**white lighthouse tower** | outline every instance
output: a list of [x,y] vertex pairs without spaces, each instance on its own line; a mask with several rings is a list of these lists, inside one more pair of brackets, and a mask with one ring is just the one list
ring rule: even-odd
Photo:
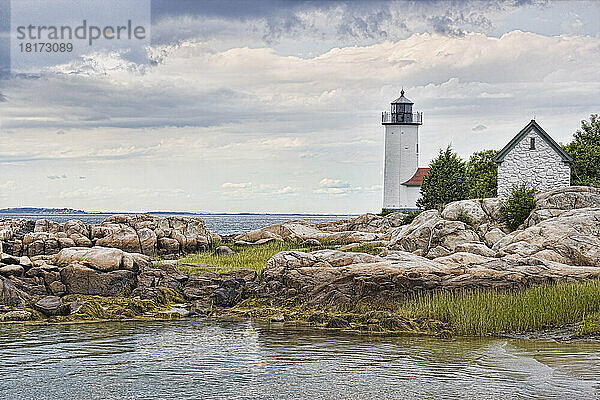
[[383,209],[394,210],[405,210],[416,209],[416,202],[420,195],[420,188],[423,177],[428,172],[428,168],[418,168],[419,160],[419,140],[418,129],[422,122],[422,113],[412,111],[413,102],[403,96],[405,90],[401,90],[401,96],[392,102],[390,112],[382,112],[382,123],[385,127],[385,157],[384,172]]

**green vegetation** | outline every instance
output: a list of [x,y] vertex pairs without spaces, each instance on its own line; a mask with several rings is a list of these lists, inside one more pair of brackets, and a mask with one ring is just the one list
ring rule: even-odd
[[421,189],[421,197],[417,202],[418,207],[426,209],[431,209],[440,207],[453,201],[465,199],[468,197],[469,193],[466,176],[466,164],[449,146],[444,150],[440,150],[438,157],[431,161],[429,168],[429,173],[424,177]]
[[497,166],[493,158],[498,154],[498,150],[485,150],[473,153],[466,165],[466,173],[467,185],[469,189],[469,193],[468,197],[472,199],[479,198],[497,197]]
[[536,203],[534,199],[535,193],[535,189],[531,188],[526,185],[520,185],[512,188],[509,198],[501,202],[500,208],[500,212],[508,227],[513,231],[517,229],[526,219],[534,208]]
[[382,217],[386,216],[395,212],[395,211],[390,209],[382,208],[382,211],[378,214],[377,215]]
[[[41,296],[35,296],[21,308],[0,306],[0,321],[4,320],[5,315],[12,312],[15,317],[4,321],[12,321],[38,323],[74,322],[85,321],[136,319],[163,319],[178,318],[179,314],[165,312],[175,303],[181,303],[186,302],[180,292],[166,287],[156,287],[153,298],[146,298],[123,296],[106,297],[93,295],[70,294],[62,298],[62,306],[57,315],[47,316],[35,309],[34,304]],[[80,302],[81,306],[77,312],[70,314],[68,303]]]
[[383,332],[402,334],[424,334],[442,336],[460,335],[481,336],[521,333],[556,328],[570,327],[574,336],[600,335],[600,280],[591,280],[584,282],[571,282],[555,284],[545,284],[519,290],[501,291],[490,289],[426,292],[417,293],[396,304],[382,304],[361,302],[334,306],[307,306],[298,298],[290,298],[276,304],[267,299],[247,299],[231,309],[222,309],[217,312],[271,321],[277,315],[279,320],[295,323],[304,323],[319,327],[352,330],[372,333]]
[[[272,241],[263,245],[241,246],[236,245],[232,242],[220,243],[221,242],[213,243],[213,247],[215,248],[223,244],[229,246],[236,254],[232,256],[215,255],[211,252],[205,252],[189,255],[178,260],[178,269],[182,272],[188,274],[194,274],[209,271],[217,273],[222,273],[244,268],[253,270],[260,274],[262,269],[270,258],[279,252],[293,250],[314,250],[315,248],[302,247],[299,243],[287,241]],[[203,266],[189,266],[184,264],[206,264]]]
[[456,220],[460,221],[474,228],[476,227],[477,222],[472,219],[468,214],[467,212],[463,211],[462,211],[456,216]]
[[374,255],[379,255],[385,246],[381,244],[373,243],[364,243],[352,248],[346,251],[350,252],[363,253]]
[[578,334],[600,333],[600,279],[580,283],[572,282],[556,284],[544,284],[521,290],[504,292],[488,289],[470,290],[453,292],[447,291],[418,294],[398,306],[397,312],[402,315],[438,320],[447,324],[455,334],[483,336],[489,334],[512,333],[562,327],[571,324],[576,324]]
[[600,119],[598,114],[592,114],[589,122],[585,120],[581,122],[581,128],[574,135],[574,140],[562,148],[573,158],[573,162],[571,166],[571,185],[593,186],[600,187]]
[[402,225],[410,224],[422,211],[423,210],[416,210],[414,211],[406,211],[402,221]]

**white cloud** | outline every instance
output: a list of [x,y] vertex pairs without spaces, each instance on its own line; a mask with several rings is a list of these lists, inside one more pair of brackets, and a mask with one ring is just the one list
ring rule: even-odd
[[221,185],[222,188],[229,189],[245,189],[253,187],[251,186],[253,185],[249,182],[237,183],[226,182]]
[[2,183],[0,183],[0,190],[10,189],[14,187],[15,182],[13,180],[9,180]]
[[350,184],[347,182],[340,179],[324,178],[319,182],[319,187],[324,188],[331,188],[342,189],[349,188]]

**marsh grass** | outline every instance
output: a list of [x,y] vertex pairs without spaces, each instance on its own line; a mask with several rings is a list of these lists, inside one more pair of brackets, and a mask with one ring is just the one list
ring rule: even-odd
[[[189,255],[178,260],[178,269],[182,272],[188,274],[200,273],[205,271],[209,271],[217,273],[222,273],[244,268],[253,270],[260,274],[262,269],[270,258],[279,252],[293,250],[306,251],[310,251],[318,249],[323,247],[303,247],[299,243],[287,241],[274,241],[262,245],[250,246],[238,246],[231,242],[227,242],[223,243],[219,242],[213,243],[213,249],[223,244],[228,246],[237,254],[230,256],[214,255],[211,251],[194,254]],[[185,265],[194,263],[207,265],[202,267]]]
[[577,325],[577,333],[582,335],[600,332],[600,280],[591,280],[586,282],[573,282],[554,284],[545,284],[520,290],[502,292],[490,289],[422,293],[413,296],[398,305],[396,312],[402,315],[434,319],[449,324],[453,332],[460,335],[482,335],[533,331],[573,324]]

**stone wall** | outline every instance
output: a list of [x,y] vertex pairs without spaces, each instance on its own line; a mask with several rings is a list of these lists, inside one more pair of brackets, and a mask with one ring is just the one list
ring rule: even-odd
[[[534,187],[539,191],[543,191],[570,186],[570,166],[562,160],[561,156],[549,145],[533,127],[506,156],[498,166],[498,197],[508,197],[513,186],[525,183]],[[535,137],[535,150],[530,150],[530,139]]]

